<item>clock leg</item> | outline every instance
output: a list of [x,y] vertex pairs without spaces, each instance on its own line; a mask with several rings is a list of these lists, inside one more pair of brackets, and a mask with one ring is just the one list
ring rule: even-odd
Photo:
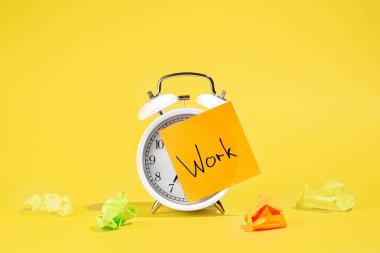
[[224,214],[225,212],[225,211],[221,202],[218,200],[218,201],[214,203],[214,205],[221,214]]
[[162,204],[157,201],[156,200],[151,209],[151,214],[154,214],[160,207],[161,205]]

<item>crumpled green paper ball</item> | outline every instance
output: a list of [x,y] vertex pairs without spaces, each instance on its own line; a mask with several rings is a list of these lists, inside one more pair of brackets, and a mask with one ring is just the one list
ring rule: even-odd
[[25,204],[30,206],[32,208],[32,212],[39,213],[54,213],[62,216],[66,216],[72,214],[73,212],[72,204],[68,196],[61,196],[58,194],[56,194],[47,193],[42,195],[42,196],[37,194],[32,196],[26,200]]
[[131,219],[136,216],[137,209],[132,205],[129,205],[124,192],[119,192],[115,197],[108,200],[104,204],[101,210],[103,214],[96,217],[96,221],[98,226],[103,229],[113,229],[113,230],[117,229],[127,221]]
[[301,192],[296,204],[296,208],[301,209],[316,209],[330,211],[347,211],[351,210],[354,206],[356,202],[356,198],[352,195],[343,193],[345,186],[343,183],[331,180],[328,180],[325,184],[324,188],[315,190],[312,189],[306,184]]

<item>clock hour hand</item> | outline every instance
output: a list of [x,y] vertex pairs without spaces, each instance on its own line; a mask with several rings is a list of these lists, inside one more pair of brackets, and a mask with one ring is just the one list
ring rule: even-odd
[[173,181],[174,184],[178,178],[178,176],[176,175]]

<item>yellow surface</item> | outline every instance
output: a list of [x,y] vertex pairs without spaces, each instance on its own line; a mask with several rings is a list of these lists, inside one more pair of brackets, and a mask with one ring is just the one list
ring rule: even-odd
[[166,128],[159,132],[179,180],[189,202],[194,202],[223,190],[259,174],[260,170],[256,160],[231,102],[230,101],[217,107],[195,116],[189,119]]
[[[0,245],[3,252],[111,252],[115,251],[194,252],[380,252],[378,236],[379,227],[380,157],[379,153],[380,133],[380,72],[379,1],[141,1],[12,1],[2,0],[0,4],[0,121],[1,220]],[[161,209],[161,213],[152,218],[148,213],[152,200],[139,182],[135,162],[135,153],[140,136],[151,120],[137,121],[137,112],[147,99],[146,92],[155,88],[156,82],[162,75],[179,71],[193,71],[204,72],[214,77],[217,90],[227,89],[227,98],[233,102],[263,173],[259,176],[233,187],[223,199],[226,215],[215,215],[214,209],[184,214]],[[315,189],[331,178],[347,184],[346,192],[357,196],[358,202],[353,211],[346,213],[316,213],[294,210],[293,205],[305,182]],[[240,227],[246,210],[261,192],[273,196],[273,205],[283,208],[288,227],[281,230],[246,233]],[[139,210],[140,216],[118,231],[100,233],[96,230],[94,217],[99,213],[99,204],[124,189]],[[32,194],[46,192],[68,194],[74,203],[75,215],[64,218],[38,217],[20,214],[23,202]],[[164,82],[163,92],[195,95],[210,91],[205,80],[185,78]]]

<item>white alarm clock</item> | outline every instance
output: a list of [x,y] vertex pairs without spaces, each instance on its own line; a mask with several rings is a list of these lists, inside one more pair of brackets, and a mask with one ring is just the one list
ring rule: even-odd
[[221,91],[220,95],[216,94],[214,83],[212,78],[204,74],[191,72],[181,72],[163,76],[158,83],[156,96],[150,90],[148,93],[150,99],[140,110],[138,114],[139,120],[143,120],[155,114],[159,115],[148,127],[143,134],[138,146],[137,157],[137,163],[138,173],[144,187],[152,197],[156,200],[150,212],[154,214],[162,204],[170,208],[183,211],[190,211],[202,209],[214,204],[217,209],[224,214],[224,209],[219,199],[225,194],[228,189],[223,190],[193,203],[188,202],[165,148],[165,144],[161,139],[158,131],[203,112],[202,110],[194,108],[185,108],[175,109],[163,114],[162,110],[176,103],[181,100],[189,100],[191,96],[187,95],[177,96],[173,94],[160,94],[163,80],[173,77],[184,76],[193,76],[205,78],[209,79],[212,94],[202,94],[197,97],[196,102],[201,105],[209,109],[225,103],[225,91]]

